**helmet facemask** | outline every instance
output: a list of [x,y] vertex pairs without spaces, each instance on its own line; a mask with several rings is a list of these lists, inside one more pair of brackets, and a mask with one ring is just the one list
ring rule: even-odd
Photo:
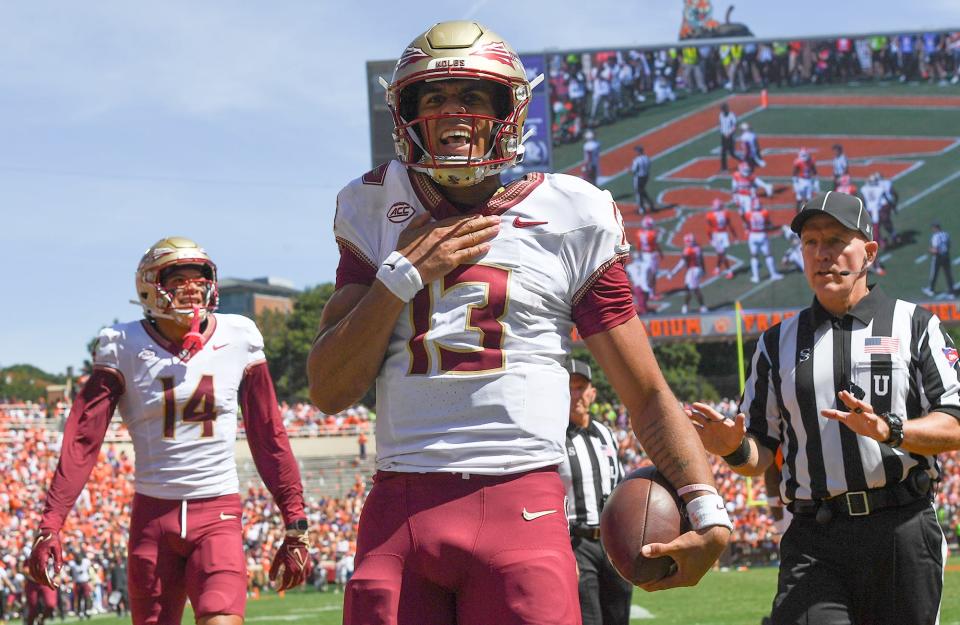
[[[181,326],[190,327],[198,315],[201,323],[216,309],[218,302],[218,290],[217,285],[213,278],[213,270],[209,265],[205,264],[200,265],[188,262],[174,264],[163,269],[158,272],[158,280],[155,287],[158,301],[164,304],[159,315],[151,311],[154,316],[165,316],[172,319]],[[182,267],[196,267],[200,269],[203,275],[197,278],[188,278],[179,280],[175,285],[164,286],[168,276],[175,269]],[[199,303],[181,303],[177,305],[177,296],[180,291],[193,287],[199,288],[201,294]]]
[[[159,241],[145,252],[136,270],[136,290],[138,298],[135,302],[142,306],[145,317],[149,319],[170,319],[185,327],[191,327],[195,319],[206,320],[217,308],[219,300],[216,266],[204,250],[191,240],[181,237],[169,237]],[[201,276],[179,280],[174,285],[164,284],[165,280],[174,269],[192,267],[199,269]],[[182,303],[177,301],[177,292],[184,288],[198,287],[200,291],[199,302]]]
[[[398,160],[411,169],[428,174],[438,183],[445,186],[471,186],[522,161],[524,136],[523,129],[532,90],[542,77],[529,82],[519,57],[498,35],[474,22],[463,21],[437,24],[414,40],[400,57],[391,82],[381,81],[386,90],[387,103],[394,117],[394,143]],[[494,115],[467,112],[419,115],[418,99],[421,90],[432,82],[458,80],[478,80],[493,86]],[[429,126],[448,118],[462,119],[465,128],[469,128],[470,151],[466,154],[446,155],[435,149]],[[473,151],[481,143],[482,149]]]

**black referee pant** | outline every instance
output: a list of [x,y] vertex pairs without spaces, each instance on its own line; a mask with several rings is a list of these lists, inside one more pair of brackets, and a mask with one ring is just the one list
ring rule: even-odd
[[655,210],[655,203],[648,194],[646,189],[649,179],[649,175],[645,176],[635,176],[633,180],[636,199],[638,210],[641,214],[646,214]]
[[720,158],[721,162],[721,169],[725,171],[728,170],[728,163],[727,159],[728,155],[738,160],[739,158],[735,151],[734,137],[732,134],[728,136],[721,134],[721,154]]
[[865,516],[833,515],[833,519],[821,525],[812,514],[795,514],[780,544],[781,560],[777,592],[771,616],[771,625],[934,625],[938,616],[943,584],[945,540],[931,503],[926,497],[903,506],[880,510]]
[[571,541],[579,570],[579,595],[583,625],[628,625],[633,585],[621,577],[609,561],[599,539],[574,536]]

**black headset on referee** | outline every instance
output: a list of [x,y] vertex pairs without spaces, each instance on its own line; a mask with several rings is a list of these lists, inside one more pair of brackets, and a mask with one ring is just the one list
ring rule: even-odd
[[859,198],[838,192],[816,195],[793,220],[790,227],[801,237],[805,276],[815,296],[812,306],[762,333],[751,361],[751,370],[737,418],[728,420],[705,404],[696,403],[690,416],[708,450],[719,455],[741,475],[759,475],[770,465],[779,446],[784,457],[779,495],[795,515],[780,544],[780,573],[770,621],[775,625],[791,624],[828,625],[868,623],[872,625],[932,625],[938,621],[947,546],[932,504],[932,492],[942,475],[936,454],[960,448],[960,380],[957,369],[957,350],[934,314],[910,302],[889,298],[876,286],[867,286],[867,272],[878,251],[870,220]]

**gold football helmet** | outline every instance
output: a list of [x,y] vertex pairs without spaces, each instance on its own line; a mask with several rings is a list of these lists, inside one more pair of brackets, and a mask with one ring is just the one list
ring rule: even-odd
[[145,316],[152,318],[167,318],[175,320],[182,325],[189,326],[193,316],[193,308],[174,308],[174,291],[165,289],[162,284],[165,271],[177,266],[200,266],[203,276],[200,280],[203,291],[203,305],[200,310],[202,321],[217,308],[218,301],[217,276],[216,265],[197,243],[184,237],[167,237],[152,245],[144,254],[139,263],[136,273],[136,289],[139,303],[143,308]]
[[[529,82],[519,57],[503,38],[480,24],[470,21],[451,21],[436,24],[412,41],[397,61],[391,83],[379,79],[386,90],[386,100],[394,118],[395,127],[393,138],[398,159],[409,168],[426,173],[438,183],[447,186],[470,186],[519,162],[523,155],[523,128],[533,88],[543,79],[542,75]],[[496,117],[464,113],[418,117],[417,94],[422,83],[447,79],[467,79],[491,81],[497,86]],[[440,118],[458,118],[470,123],[472,142],[479,128],[491,127],[487,153],[452,156],[435,154],[426,135],[427,121]]]

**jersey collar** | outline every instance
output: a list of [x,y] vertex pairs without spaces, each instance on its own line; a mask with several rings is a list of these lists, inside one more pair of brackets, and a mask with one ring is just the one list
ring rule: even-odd
[[[472,212],[484,215],[499,215],[520,202],[525,198],[538,186],[543,182],[545,175],[539,172],[533,172],[504,186],[488,200],[486,204],[476,207]],[[411,185],[423,206],[430,212],[434,219],[439,220],[464,214],[444,197],[430,177],[424,173],[408,170]]]
[[[156,343],[159,346],[172,355],[179,356],[183,350],[182,346],[164,337],[148,319],[142,319],[141,324],[146,332]],[[206,346],[216,329],[217,325],[216,315],[210,314],[207,319],[206,327],[203,332],[203,345]]]
[[[889,299],[879,286],[869,286],[869,292],[846,315],[853,317],[865,325],[869,324],[878,312],[888,303]],[[814,297],[812,308],[815,328],[835,317],[823,307],[818,300]]]

